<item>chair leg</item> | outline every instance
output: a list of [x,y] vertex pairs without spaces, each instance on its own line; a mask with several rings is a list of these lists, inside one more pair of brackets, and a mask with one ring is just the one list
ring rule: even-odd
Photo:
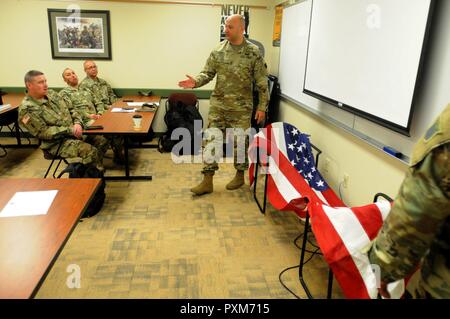
[[303,239],[301,252],[300,256],[299,273],[299,279],[302,286],[305,291],[305,292],[309,299],[313,299],[313,297],[305,281],[304,282],[303,271],[304,263],[306,248],[308,234],[309,222],[309,213],[307,212],[304,228]]
[[56,159],[52,159],[50,164],[44,176],[44,178],[47,178],[47,176],[52,167],[55,160]]
[[62,161],[62,159],[60,159],[53,173],[53,178],[57,178],[56,175],[57,172],[60,165]]

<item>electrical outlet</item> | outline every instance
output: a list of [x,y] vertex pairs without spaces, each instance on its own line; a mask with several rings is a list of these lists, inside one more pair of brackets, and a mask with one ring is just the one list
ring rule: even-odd
[[331,160],[328,156],[325,160],[323,167],[323,172],[325,173],[329,173],[330,168]]
[[349,175],[346,173],[344,173],[343,178],[343,187],[346,188],[348,187],[349,179]]

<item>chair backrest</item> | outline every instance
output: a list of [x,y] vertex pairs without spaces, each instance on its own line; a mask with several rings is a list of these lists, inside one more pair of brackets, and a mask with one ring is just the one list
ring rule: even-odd
[[192,105],[197,107],[198,109],[198,100],[195,94],[191,93],[172,93],[169,97],[167,101],[169,103],[175,105],[179,102],[181,102],[186,105]]

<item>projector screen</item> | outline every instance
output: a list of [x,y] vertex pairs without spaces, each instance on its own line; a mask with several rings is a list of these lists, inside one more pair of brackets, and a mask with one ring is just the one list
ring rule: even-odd
[[413,105],[413,101],[431,9],[431,0],[347,0],[343,1],[323,0],[313,0],[312,5],[310,28],[303,92],[403,134],[409,134]]

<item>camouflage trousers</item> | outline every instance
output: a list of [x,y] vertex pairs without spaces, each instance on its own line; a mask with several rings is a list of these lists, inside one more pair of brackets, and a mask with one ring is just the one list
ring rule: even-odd
[[223,143],[227,141],[233,142],[233,156],[234,168],[237,170],[248,170],[248,159],[247,155],[248,143],[248,138],[246,133],[251,124],[251,111],[236,111],[222,110],[217,108],[211,107],[208,117],[208,129],[205,133],[205,139],[203,142],[203,158],[204,166],[202,170],[202,174],[209,173],[213,173],[219,169],[217,161],[223,159]]
[[115,136],[108,136],[106,138],[113,151],[114,155],[115,158],[122,159],[124,158],[124,139],[123,137]]
[[[86,142],[82,140],[74,139],[67,139],[63,141],[63,142],[59,150],[58,155],[65,159],[69,163],[81,163],[86,165],[91,164],[95,165],[99,170],[103,170],[103,155],[104,153],[91,144]],[[48,150],[52,155],[56,155],[59,145],[59,143]],[[101,142],[101,136],[93,136],[94,139],[97,140],[97,144],[103,145],[99,141]]]

